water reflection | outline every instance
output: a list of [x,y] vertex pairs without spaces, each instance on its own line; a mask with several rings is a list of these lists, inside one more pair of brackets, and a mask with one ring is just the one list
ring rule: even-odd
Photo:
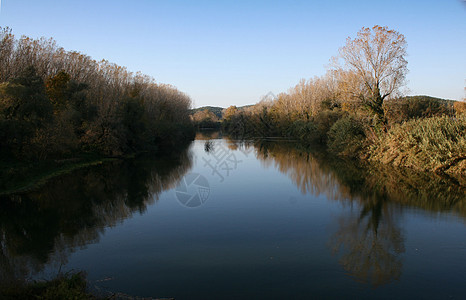
[[[343,270],[361,282],[380,285],[400,279],[407,268],[405,248],[409,240],[403,215],[410,207],[433,212],[451,212],[462,218],[466,217],[465,188],[438,176],[374,165],[358,164],[331,157],[323,151],[302,149],[290,142],[215,140],[215,133],[201,136],[192,149],[197,152],[197,159],[191,159],[191,151],[185,150],[171,156],[112,163],[60,177],[39,191],[0,199],[0,283],[30,276],[46,267],[56,270],[67,262],[71,252],[99,241],[105,251],[115,251],[115,257],[128,254],[124,265],[113,268],[119,261],[110,259],[100,267],[106,275],[107,269],[119,275],[114,287],[127,284],[145,288],[155,286],[168,295],[180,294],[179,286],[183,286],[186,294],[198,292],[199,298],[215,286],[219,295],[228,295],[232,284],[248,293],[261,295],[267,288],[272,296],[279,292],[292,295],[297,288],[305,296],[318,285],[325,297],[325,284],[346,284],[347,276],[341,276]],[[146,211],[149,205],[158,199],[162,191],[173,189],[175,197],[192,191],[176,185],[189,172],[211,178],[213,198],[197,210],[175,209],[171,206],[158,206],[156,212],[150,210],[143,216],[132,215]],[[104,229],[132,216],[142,226],[136,229],[152,239],[141,241],[138,236],[128,242],[133,246],[120,249],[105,248]],[[238,156],[243,166],[231,172],[229,179],[222,182],[205,163],[208,159],[218,170],[220,161],[215,160],[220,154]],[[296,192],[314,196],[315,203],[297,203]],[[159,223],[149,226],[141,220],[156,213]],[[324,232],[328,225],[331,234]],[[292,183],[283,178],[285,173]],[[282,202],[289,197],[290,204]],[[189,177],[183,182],[190,183]]]
[[380,201],[414,207],[436,212],[454,212],[462,217],[466,217],[466,186],[462,186],[446,178],[430,173],[422,173],[407,169],[401,169],[383,165],[347,161],[333,156],[318,149],[303,149],[293,143],[285,142],[240,142],[230,141],[230,143],[236,143],[237,147],[255,147],[256,157],[262,161],[264,166],[274,166],[281,172],[287,175],[300,190],[303,194],[326,195],[329,199],[347,202],[352,201],[362,204]]
[[214,142],[213,144],[212,140],[206,140],[204,143],[204,151],[207,153],[211,152],[215,150],[214,147]]
[[328,198],[350,205],[350,211],[345,211],[336,221],[338,230],[330,237],[328,245],[333,254],[337,256],[343,268],[359,281],[376,285],[381,285],[400,278],[402,271],[402,255],[405,251],[403,232],[399,223],[405,207],[414,207],[436,212],[446,211],[455,213],[462,217],[466,217],[466,188],[434,174],[426,174],[404,169],[397,169],[386,166],[363,164],[343,160],[318,150],[306,151],[291,143],[262,141],[253,143],[228,141],[238,147],[254,147],[256,157],[260,159],[265,167],[274,167],[288,176],[303,194],[324,195]]
[[205,130],[203,131],[199,131],[196,133],[195,140],[216,140],[222,138],[222,136],[221,132],[213,130]]
[[78,171],[53,181],[39,191],[30,193],[0,198],[0,282],[7,284],[12,281],[26,278],[39,271],[47,264],[58,266],[65,264],[70,253],[90,243],[97,243],[105,227],[113,226],[137,212],[141,213],[145,211],[147,206],[156,201],[161,192],[175,187],[178,182],[192,167],[191,151],[185,149],[167,156],[109,163],[102,166]]
[[371,205],[363,206],[360,212],[352,212],[339,218],[339,223],[338,230],[331,238],[329,244],[333,254],[340,256],[339,260],[344,269],[352,275],[359,281],[376,285],[385,284],[395,280],[399,279],[402,271],[402,263],[401,254],[405,252],[404,245],[404,237],[396,219],[398,212],[394,212],[392,208],[382,203],[376,203],[375,206]]

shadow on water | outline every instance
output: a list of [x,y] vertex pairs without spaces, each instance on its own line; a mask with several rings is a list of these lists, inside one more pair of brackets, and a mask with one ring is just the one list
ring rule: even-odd
[[426,211],[452,213],[462,218],[466,218],[466,188],[435,174],[417,172],[407,169],[399,169],[384,165],[378,165],[344,160],[317,149],[304,149],[293,143],[279,142],[241,142],[229,140],[230,148],[236,149],[240,147],[248,148],[253,147],[257,157],[265,167],[273,166],[282,173],[287,175],[303,194],[324,195],[331,200],[338,201],[350,207],[350,212],[346,211],[336,219],[338,229],[329,239],[328,246],[333,255],[337,256],[345,270],[358,281],[376,286],[385,284],[400,278],[402,271],[402,255],[405,251],[405,239],[399,222],[406,208],[419,208]]
[[6,284],[26,279],[41,271],[48,264],[60,266],[65,264],[70,253],[90,243],[96,243],[107,227],[116,225],[136,212],[143,213],[147,206],[158,200],[159,193],[174,188],[179,181],[192,167],[192,156],[187,147],[182,150],[168,155],[113,162],[101,166],[80,170],[55,179],[39,190],[31,193],[0,197],[0,282]]

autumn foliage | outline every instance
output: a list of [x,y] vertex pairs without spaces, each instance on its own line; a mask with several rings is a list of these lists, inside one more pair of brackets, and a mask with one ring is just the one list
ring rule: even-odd
[[192,101],[189,97],[172,86],[155,82],[152,78],[139,73],[131,73],[125,68],[104,60],[98,62],[83,54],[59,48],[52,39],[32,39],[24,36],[17,39],[8,28],[0,29],[0,150],[3,158],[8,157],[35,159],[57,158],[71,156],[77,151],[96,152],[105,155],[117,156],[123,154],[175,145],[193,137],[193,129],[189,116]]
[[403,35],[385,27],[375,26],[371,28],[362,28],[355,39],[348,38],[345,46],[340,49],[340,55],[332,59],[332,64],[324,76],[301,81],[285,93],[279,94],[276,100],[264,100],[253,106],[242,108],[231,107],[226,110],[222,127],[233,136],[242,137],[282,137],[299,140],[308,145],[324,145],[332,152],[348,157],[370,159],[425,170],[447,171],[455,169],[464,174],[464,167],[458,166],[466,161],[466,148],[464,142],[466,132],[464,128],[466,120],[461,116],[466,110],[465,102],[457,102],[425,96],[403,97],[402,90],[407,72],[406,49],[406,41]]

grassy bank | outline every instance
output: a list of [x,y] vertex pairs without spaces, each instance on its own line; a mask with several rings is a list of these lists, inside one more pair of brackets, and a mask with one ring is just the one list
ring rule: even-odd
[[466,115],[463,114],[455,118],[444,116],[412,120],[392,127],[386,134],[382,135],[365,149],[370,160],[398,166],[408,167],[414,169],[422,171],[432,171],[438,174],[444,173],[455,177],[464,185],[466,185]]
[[0,284],[0,295],[4,300],[23,299],[27,300],[48,299],[73,299],[77,300],[84,299],[98,299],[88,291],[88,286],[85,274],[81,271],[76,273],[71,273],[61,274],[49,281],[19,282],[9,283],[8,285]]

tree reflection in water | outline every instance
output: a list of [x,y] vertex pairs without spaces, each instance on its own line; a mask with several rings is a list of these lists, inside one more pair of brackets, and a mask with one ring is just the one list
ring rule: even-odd
[[402,260],[400,254],[404,253],[404,240],[400,226],[395,222],[401,211],[393,208],[393,206],[386,202],[382,200],[367,203],[362,205],[359,212],[351,212],[347,215],[340,217],[338,231],[334,234],[330,240],[329,245],[332,249],[332,254],[338,255],[341,251],[340,262],[345,269],[358,280],[375,285],[381,285],[400,278],[402,270]]
[[[386,166],[364,164],[343,160],[321,151],[300,149],[291,143],[255,142],[254,147],[257,156],[265,166],[273,165],[281,172],[287,175],[304,195],[308,193],[317,196],[323,194],[328,198],[350,205],[351,210],[338,219],[338,229],[329,240],[329,247],[334,255],[339,255],[339,261],[346,271],[360,281],[377,285],[384,284],[399,278],[402,272],[402,254],[405,250],[403,233],[399,224],[404,207],[416,207],[435,212],[449,211],[466,218],[466,188],[434,174],[424,174],[405,169],[397,169]],[[247,143],[238,146],[248,147]]]
[[[336,220],[338,228],[329,240],[328,245],[333,254],[337,255],[343,268],[358,280],[375,284],[383,284],[399,278],[402,272],[404,241],[400,219],[405,207],[415,207],[434,212],[449,211],[466,218],[466,189],[436,175],[419,173],[382,166],[359,164],[342,160],[320,151],[301,149],[291,143],[283,142],[239,142],[227,140],[227,147],[232,150],[240,150],[249,154],[252,150],[265,167],[273,166],[281,172],[287,175],[303,194],[324,195],[331,201],[337,201],[352,208]],[[191,152],[185,149],[180,153],[154,159],[140,159],[111,163],[99,167],[82,170],[58,178],[39,191],[0,199],[0,284],[28,277],[42,270],[46,264],[58,270],[60,265],[65,264],[71,252],[90,243],[97,242],[106,227],[113,226],[137,212],[143,213],[149,204],[157,200],[160,192],[177,187],[177,183],[192,167]],[[205,136],[204,149],[211,147],[209,140],[214,137]]]
[[74,172],[56,179],[38,191],[19,195],[7,196],[0,198],[0,283],[9,284],[13,281],[23,280],[42,270],[46,264],[54,265],[58,271],[60,265],[65,264],[70,253],[80,247],[97,242],[107,226],[113,226],[137,212],[143,213],[147,206],[157,200],[160,193],[166,190],[174,188],[178,182],[192,167],[191,151],[186,148],[169,156],[159,156],[152,158],[113,162],[100,166]]

